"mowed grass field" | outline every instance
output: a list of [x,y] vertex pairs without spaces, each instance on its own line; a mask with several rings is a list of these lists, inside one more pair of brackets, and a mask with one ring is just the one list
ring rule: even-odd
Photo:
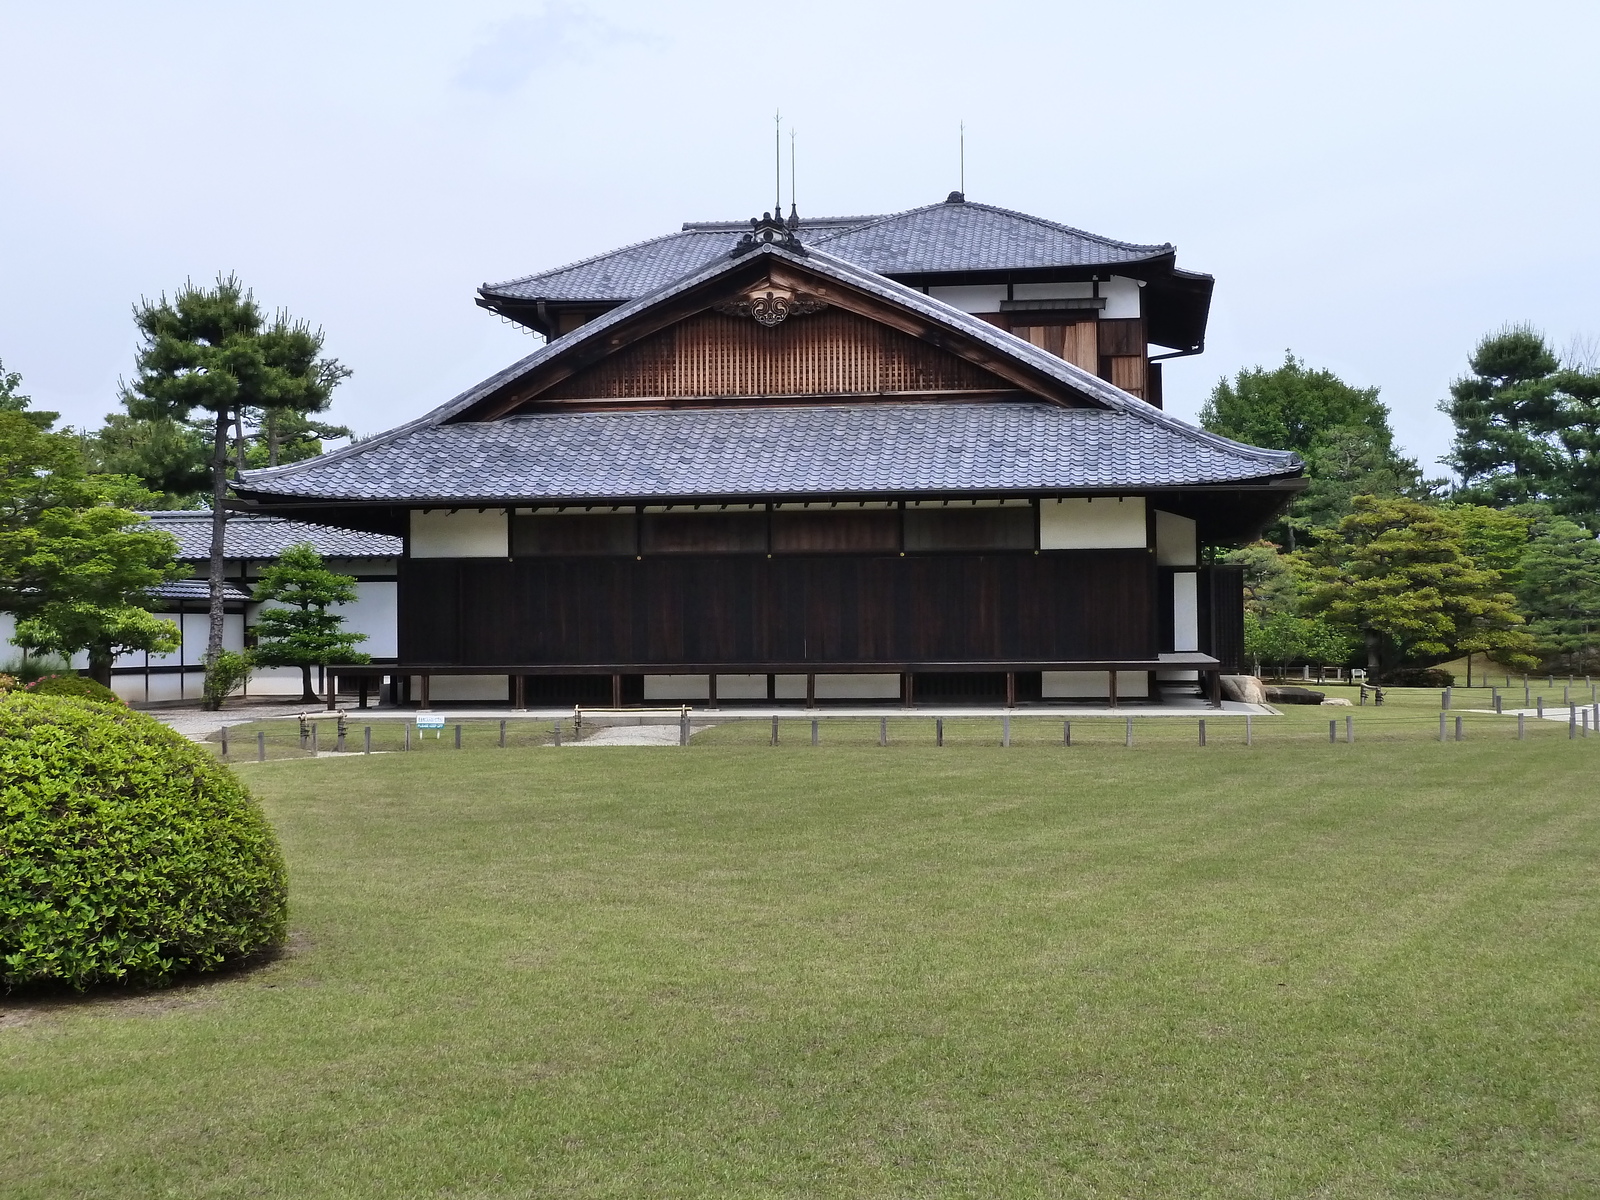
[[280,832],[292,871],[292,948],[255,970],[153,996],[0,1001],[0,1194],[11,1197],[878,1197],[1592,1197],[1600,1193],[1600,739],[1569,740],[1560,737],[1282,744],[1020,746],[715,743],[680,748],[538,749],[278,761],[241,766]]

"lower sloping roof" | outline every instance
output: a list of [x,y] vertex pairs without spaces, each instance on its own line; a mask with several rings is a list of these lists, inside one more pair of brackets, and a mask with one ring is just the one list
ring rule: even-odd
[[492,421],[420,426],[353,457],[313,459],[280,485],[263,478],[252,490],[344,500],[414,503],[433,501],[639,501],[659,497],[952,493],[1196,486],[1273,478],[1297,471],[1295,457],[1187,432],[1122,411],[1065,408],[1042,402],[998,403],[874,403],[536,414]]
[[[232,514],[226,522],[225,557],[231,559],[274,559],[293,545],[308,542],[325,558],[394,558],[404,553],[401,538],[322,525],[274,516]],[[179,543],[178,559],[191,562],[209,560],[212,531],[212,513],[211,509],[151,511],[143,514],[155,528],[173,535]]]

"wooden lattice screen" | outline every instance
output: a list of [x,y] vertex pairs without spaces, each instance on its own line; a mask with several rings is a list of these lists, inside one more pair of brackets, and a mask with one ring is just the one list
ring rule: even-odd
[[795,317],[769,329],[748,318],[705,312],[645,338],[543,393],[538,400],[623,399],[656,397],[793,396],[986,390],[1013,386],[955,355],[893,329],[837,308]]

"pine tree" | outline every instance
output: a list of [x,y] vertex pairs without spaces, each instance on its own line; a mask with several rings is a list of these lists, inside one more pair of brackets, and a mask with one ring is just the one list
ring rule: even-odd
[[303,701],[317,700],[311,681],[311,668],[336,663],[369,663],[370,657],[354,649],[367,635],[345,631],[340,615],[326,611],[332,605],[352,602],[358,597],[354,578],[327,570],[322,559],[308,542],[287,549],[274,565],[264,571],[252,597],[258,602],[272,602],[283,607],[264,607],[258,612],[254,631],[258,640],[252,656],[255,662],[268,666],[298,666],[302,671]]
[[1438,406],[1457,426],[1453,450],[1447,460],[1461,475],[1464,497],[1498,507],[1547,499],[1556,493],[1561,472],[1560,457],[1552,438],[1561,421],[1554,377],[1561,364],[1538,331],[1526,325],[1508,326],[1481,339],[1469,362],[1470,373],[1450,385],[1451,398]]
[[1361,637],[1366,647],[1369,676],[1378,679],[1403,656],[1440,656],[1458,650],[1498,654],[1504,662],[1532,665],[1532,642],[1498,571],[1478,565],[1465,550],[1466,532],[1446,510],[1407,500],[1357,496],[1350,514],[1305,554],[1313,575],[1306,608]]
[[1517,593],[1529,620],[1529,631],[1537,641],[1540,652],[1547,657],[1566,657],[1573,669],[1592,674],[1600,663],[1600,542],[1593,533],[1565,517],[1553,515],[1540,522],[1522,560],[1522,576]]
[[[211,425],[211,495],[213,522],[208,580],[210,592],[208,663],[222,652],[224,617],[224,552],[229,449],[236,429],[241,429],[246,415],[269,409],[308,413],[325,409],[335,386],[350,373],[334,359],[321,357],[323,334],[281,312],[269,322],[251,294],[230,274],[208,289],[188,283],[169,301],[164,294],[158,302],[142,301],[134,310],[142,342],[137,356],[138,376],[124,391],[124,401],[132,417],[185,419],[195,408],[207,412]],[[242,439],[237,458],[243,459]]]
[[0,361],[0,412],[20,413],[41,432],[49,431],[59,417],[59,413],[31,409],[32,399],[18,391],[23,378],[19,372],[7,372]]

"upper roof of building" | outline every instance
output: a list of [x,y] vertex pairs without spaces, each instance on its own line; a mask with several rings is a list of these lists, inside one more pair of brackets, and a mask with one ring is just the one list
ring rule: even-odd
[[[293,545],[308,542],[325,558],[392,558],[403,554],[403,539],[380,534],[344,529],[268,515],[230,514],[226,523],[225,557],[231,559],[273,559]],[[179,543],[178,560],[189,562],[209,560],[212,531],[211,509],[150,511],[144,514],[156,528],[173,535]]]
[[[953,198],[944,202],[889,215],[836,218],[800,218],[795,230],[800,240],[873,271],[896,278],[978,272],[1033,272],[1052,269],[1120,265],[1171,257],[1175,252],[1171,244],[1143,245],[1118,241],[1015,211]],[[750,222],[686,223],[681,231],[614,250],[568,265],[479,288],[484,300],[620,302],[650,293],[726,252]]]
[[[771,242],[740,256],[723,255],[652,294],[618,306],[417,420],[373,439],[304,462],[244,473],[240,495],[340,502],[615,500],[848,493],[970,493],[1000,490],[1199,486],[1298,474],[1301,462],[1291,453],[1249,447],[1196,428],[1123,392],[1109,383],[968,313],[820,249],[793,251]],[[541,378],[554,377],[564,360],[585,361],[625,343],[628,333],[676,303],[694,309],[737,278],[779,268],[805,273],[913,315],[953,347],[976,347],[1036,390],[1000,404],[800,403],[786,407],[719,407],[630,413],[568,412],[534,417],[510,417]],[[1050,404],[1046,396],[1065,396],[1083,407]]]

